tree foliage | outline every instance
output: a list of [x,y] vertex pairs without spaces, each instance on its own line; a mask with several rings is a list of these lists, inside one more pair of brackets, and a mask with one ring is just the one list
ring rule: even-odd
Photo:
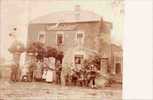
[[47,57],[52,57],[56,58],[57,54],[57,49],[50,46],[48,46],[47,49]]
[[53,57],[61,61],[61,60],[63,57],[64,56],[62,51],[60,51],[55,48],[51,46],[46,46],[45,44],[38,42],[34,42],[30,44],[29,43],[29,47],[28,45],[26,52],[27,50],[27,53],[31,53],[36,54],[36,58],[39,59],[43,59],[45,57]]

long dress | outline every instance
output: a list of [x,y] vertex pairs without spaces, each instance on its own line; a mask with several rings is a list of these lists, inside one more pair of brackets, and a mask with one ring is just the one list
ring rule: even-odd
[[44,70],[43,71],[42,79],[45,80],[46,80],[47,70],[46,69]]
[[46,80],[47,72],[48,68],[48,64],[45,62],[44,61],[43,68],[43,72],[42,79],[45,80]]
[[46,81],[49,82],[53,82],[53,72],[51,68],[52,67],[50,67],[47,72],[46,77]]
[[55,58],[51,57],[50,59],[49,57],[48,66],[49,64],[48,70],[46,76],[46,81],[49,82],[53,82],[54,78],[54,74],[55,62]]

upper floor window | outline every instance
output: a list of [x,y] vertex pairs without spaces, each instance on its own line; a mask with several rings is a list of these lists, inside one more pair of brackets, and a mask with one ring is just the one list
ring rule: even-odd
[[38,41],[42,43],[45,43],[46,37],[46,35],[44,31],[42,31],[38,33]]
[[76,38],[77,44],[80,45],[84,43],[84,32],[80,31],[78,33],[77,31]]
[[57,45],[63,45],[64,43],[64,33],[62,32],[57,32],[56,37],[56,41]]

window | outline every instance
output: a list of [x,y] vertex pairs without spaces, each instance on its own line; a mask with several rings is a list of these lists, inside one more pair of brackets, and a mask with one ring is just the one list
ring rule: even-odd
[[83,59],[83,55],[75,55],[74,60],[75,64],[82,64]]
[[38,41],[42,43],[45,43],[46,35],[44,31],[42,31],[38,33]]
[[80,32],[77,32],[76,36],[76,40],[78,45],[82,45],[84,41],[84,32],[78,31]]
[[63,32],[57,32],[56,39],[57,45],[63,45],[64,43],[64,36]]
[[83,37],[83,33],[77,33],[77,39],[82,39]]

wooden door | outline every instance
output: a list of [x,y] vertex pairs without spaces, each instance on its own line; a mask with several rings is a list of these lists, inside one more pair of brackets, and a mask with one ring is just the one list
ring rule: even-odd
[[108,65],[108,58],[102,58],[101,61],[101,69],[100,69],[102,73],[107,73]]
[[116,74],[122,73],[121,72],[121,64],[120,63],[116,63],[116,69],[115,70]]

